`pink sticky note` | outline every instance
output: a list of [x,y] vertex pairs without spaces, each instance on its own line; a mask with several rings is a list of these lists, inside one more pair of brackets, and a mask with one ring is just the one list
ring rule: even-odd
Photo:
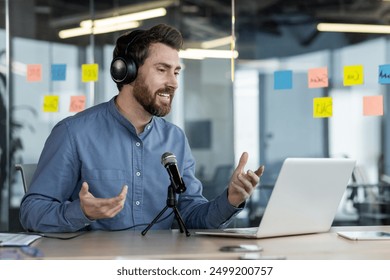
[[383,115],[383,96],[381,95],[377,96],[364,96],[363,99],[363,115],[366,116],[379,116]]
[[72,112],[79,112],[84,110],[85,109],[86,97],[84,96],[71,96],[71,99],[69,111]]
[[328,87],[328,71],[327,67],[323,67],[321,68],[317,68],[309,69],[308,72],[308,87],[311,88],[317,88]]
[[27,81],[32,82],[37,82],[42,80],[42,65],[40,64],[28,64],[27,67]]

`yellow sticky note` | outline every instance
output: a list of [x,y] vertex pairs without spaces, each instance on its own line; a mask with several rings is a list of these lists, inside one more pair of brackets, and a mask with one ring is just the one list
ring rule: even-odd
[[333,109],[332,98],[330,97],[321,97],[319,98],[314,98],[313,101],[313,117],[316,118],[324,118],[331,117],[333,113]]
[[82,67],[82,82],[88,82],[97,81],[98,79],[98,64],[83,64]]
[[42,65],[40,64],[28,64],[27,67],[27,81],[32,82],[37,82],[42,80]]
[[366,116],[379,116],[383,115],[383,96],[381,95],[377,96],[364,96],[363,99],[363,115]]
[[308,87],[311,88],[317,88],[328,87],[328,71],[327,67],[323,67],[321,68],[317,68],[309,69],[308,72]]
[[353,66],[344,66],[344,71],[343,82],[344,86],[348,86],[359,85],[363,84],[364,76],[363,70],[363,66],[361,65],[357,65]]
[[59,110],[59,96],[53,96],[49,95],[51,96],[44,96],[43,109],[44,112],[58,112]]
[[79,112],[84,110],[85,109],[86,97],[84,96],[71,96],[71,99],[69,111],[72,112]]

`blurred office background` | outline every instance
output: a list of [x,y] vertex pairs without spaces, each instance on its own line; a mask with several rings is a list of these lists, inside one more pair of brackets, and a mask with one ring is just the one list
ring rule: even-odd
[[[0,66],[1,114],[0,231],[19,231],[18,209],[23,193],[21,178],[14,168],[15,163],[32,163],[37,162],[45,140],[56,123],[64,117],[75,114],[69,110],[72,96],[85,96],[85,108],[108,100],[118,92],[110,77],[109,70],[115,39],[125,31],[98,31],[98,19],[155,10],[158,14],[153,18],[138,19],[135,23],[140,28],[148,28],[158,23],[166,23],[177,27],[183,34],[185,42],[182,58],[183,70],[179,77],[180,87],[175,97],[173,110],[167,118],[185,130],[197,162],[197,174],[204,184],[204,195],[211,200],[224,189],[242,152],[249,151],[248,169],[256,169],[261,163],[266,166],[261,188],[252,196],[245,210],[237,217],[232,226],[254,225],[260,220],[283,160],[288,157],[349,157],[357,159],[358,164],[342,202],[334,223],[338,225],[390,224],[390,198],[388,187],[390,172],[390,137],[389,86],[378,83],[378,66],[390,63],[390,43],[387,33],[345,32],[324,32],[317,29],[319,23],[340,23],[390,25],[390,2],[377,0],[261,0],[174,0],[158,1],[110,0],[0,0]],[[329,87],[309,89],[307,79],[308,68],[328,67]],[[364,84],[355,86],[343,86],[343,68],[347,65],[362,65],[364,69]],[[383,95],[383,116],[362,116],[362,97]],[[328,118],[313,118],[313,97],[333,97],[333,116]],[[284,90],[275,90],[274,71],[289,70],[293,73],[292,88]],[[69,29],[80,28],[81,21],[95,20],[94,29],[96,34],[92,34],[90,28],[82,35],[64,38],[60,32]],[[82,64],[98,64],[98,81],[82,82]],[[44,96],[59,96],[58,110],[48,113],[44,106]],[[223,58],[206,55],[196,57],[188,49],[217,50],[227,56]],[[66,65],[66,76],[64,80],[53,79],[52,64]],[[40,65],[41,77],[36,81],[28,80],[28,65]],[[232,61],[232,45],[239,56]],[[122,24],[135,24],[127,20]]]

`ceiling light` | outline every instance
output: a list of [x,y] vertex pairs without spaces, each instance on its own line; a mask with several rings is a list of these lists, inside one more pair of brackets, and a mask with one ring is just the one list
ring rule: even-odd
[[63,39],[80,36],[92,34],[97,34],[108,33],[122,30],[126,30],[136,28],[140,26],[139,22],[129,22],[127,23],[117,24],[109,26],[103,26],[91,28],[92,27],[81,27],[64,30],[63,30],[59,32],[59,36],[62,40]]
[[95,21],[90,20],[86,20],[81,22],[80,25],[82,27],[92,27],[92,23],[95,27],[105,26],[109,26],[121,23],[123,23],[131,21],[138,21],[159,17],[165,16],[167,12],[165,8],[158,8],[149,10],[139,12],[123,15],[100,19],[94,20]]
[[371,33],[386,34],[390,34],[390,26],[388,25],[380,25],[358,24],[353,24],[333,23],[320,23],[316,26],[318,31],[329,32],[342,32],[363,33]]
[[62,39],[91,34],[97,34],[108,33],[117,31],[130,29],[139,27],[139,21],[158,17],[165,16],[167,12],[165,8],[157,8],[139,12],[111,17],[101,19],[93,20],[85,20],[80,23],[80,27],[63,30],[59,31],[59,37]]
[[182,50],[178,53],[181,58],[194,59],[215,58],[222,58],[227,59],[236,58],[238,57],[238,53],[237,51],[225,50],[218,50],[198,49],[184,49],[186,50]]
[[214,48],[226,45],[230,45],[233,39],[232,40],[232,36],[226,36],[228,37],[223,37],[218,39],[202,42],[201,45],[202,48],[207,49]]

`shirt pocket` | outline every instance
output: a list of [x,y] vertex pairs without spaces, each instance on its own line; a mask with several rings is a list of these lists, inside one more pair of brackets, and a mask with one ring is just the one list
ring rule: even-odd
[[89,187],[89,191],[96,197],[107,198],[113,197],[118,195],[122,189],[123,185],[127,184],[126,179],[126,173],[124,170],[116,169],[82,169],[82,180],[88,183]]

